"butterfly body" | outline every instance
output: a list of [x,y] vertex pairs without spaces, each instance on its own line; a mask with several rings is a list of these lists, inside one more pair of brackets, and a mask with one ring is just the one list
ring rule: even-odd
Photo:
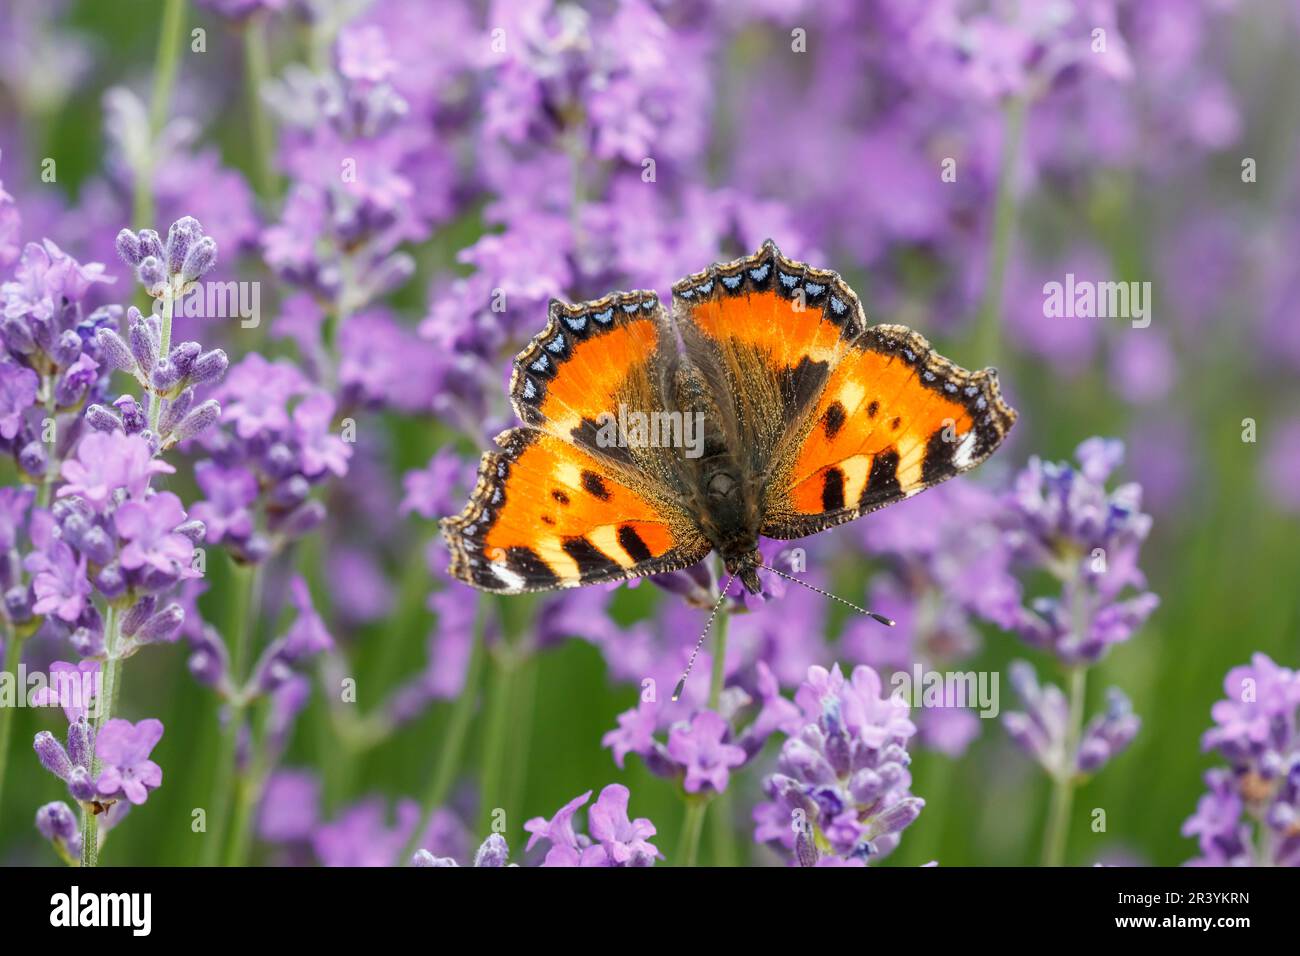
[[994,371],[967,372],[933,352],[922,336],[901,326],[867,326],[856,296],[837,274],[788,260],[768,241],[755,255],[712,267],[676,283],[671,311],[651,292],[618,293],[574,306],[553,302],[547,327],[517,358],[510,392],[522,425],[497,437],[501,451],[485,454],[472,498],[460,515],[443,521],[453,576],[486,590],[510,593],[589,584],[684,568],[715,551],[749,591],[758,592],[759,537],[792,539],[815,533],[907,497],[978,464],[997,448],[1016,416],[1001,400]]

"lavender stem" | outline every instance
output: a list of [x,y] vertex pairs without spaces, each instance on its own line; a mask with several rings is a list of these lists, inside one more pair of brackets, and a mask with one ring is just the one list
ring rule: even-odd
[[471,649],[462,690],[454,704],[442,743],[437,765],[424,799],[420,821],[410,836],[398,862],[404,864],[411,859],[436,810],[444,803],[459,764],[478,695],[479,684],[485,660],[484,636],[487,614],[486,597],[480,593],[477,598]]
[[[119,639],[119,617],[116,606],[110,603],[106,610],[104,626],[105,642],[105,659],[103,664],[98,698],[96,702],[95,739],[97,741],[106,724],[112,717],[119,688],[119,661],[117,654]],[[98,866],[99,848],[99,815],[83,806],[81,867],[94,867]],[[92,780],[99,776],[100,766],[97,756],[92,754],[90,771]]]
[[245,662],[251,642],[252,622],[260,605],[261,566],[234,565],[235,589],[228,632],[233,634],[229,672],[231,683],[235,690],[230,701],[226,726],[222,729],[213,779],[214,803],[209,818],[211,827],[201,860],[203,866],[215,866],[220,858],[227,830],[227,821],[238,780],[236,765],[238,738],[244,710],[242,699]]
[[1042,862],[1044,866],[1058,867],[1063,865],[1069,827],[1069,820],[1077,778],[1075,762],[1083,724],[1083,715],[1086,692],[1087,666],[1075,665],[1068,672],[1069,721],[1061,765],[1053,776],[1052,795],[1044,841]]

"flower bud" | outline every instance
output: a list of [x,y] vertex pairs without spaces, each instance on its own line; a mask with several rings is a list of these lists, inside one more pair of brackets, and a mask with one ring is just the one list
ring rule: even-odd
[[147,326],[142,320],[131,324],[129,335],[130,349],[136,365],[142,374],[147,376],[152,372],[158,360],[158,345]]
[[139,237],[129,229],[124,228],[118,232],[115,242],[116,250],[123,262],[130,266],[134,267],[138,265],[142,257],[141,246]]
[[188,373],[188,377],[191,384],[198,385],[213,381],[224,375],[229,363],[226,353],[221,349],[213,349],[197,357]]
[[167,286],[167,279],[161,259],[152,256],[148,256],[142,260],[137,269],[137,278],[151,296],[160,296]]
[[137,364],[131,349],[116,330],[108,328],[99,328],[96,333],[96,339],[102,354],[106,361],[111,367],[135,374]]
[[174,641],[184,621],[184,611],[178,603],[172,603],[150,618],[136,634],[136,640],[143,644]]
[[95,732],[87,717],[83,714],[69,726],[67,737],[68,753],[70,759],[74,765],[89,768],[93,757]]
[[73,765],[63,745],[48,731],[41,731],[35,735],[33,747],[42,766],[51,773],[63,780],[67,780],[72,771]]
[[210,237],[203,237],[190,248],[183,262],[181,273],[184,282],[192,282],[200,278],[215,266],[217,255],[217,247],[215,241]]
[[193,437],[209,428],[217,422],[220,416],[220,405],[214,400],[207,400],[197,406],[187,414],[173,430],[172,437],[178,441]]

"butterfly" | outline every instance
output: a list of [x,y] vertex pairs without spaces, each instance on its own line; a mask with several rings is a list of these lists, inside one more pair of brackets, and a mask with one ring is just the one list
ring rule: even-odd
[[512,404],[522,424],[495,437],[500,450],[484,453],[470,500],[460,514],[441,521],[453,577],[486,591],[510,594],[608,582],[683,569],[718,551],[726,568],[750,593],[759,593],[760,537],[798,540],[917,494],[982,462],[999,446],[1018,416],[1001,398],[995,369],[969,372],[933,351],[924,337],[903,325],[867,325],[858,297],[836,274],[787,259],[770,239],[753,255],[714,266],[676,282],[669,310],[652,291],[617,292],[576,306],[551,301],[547,326],[515,359],[510,387]]

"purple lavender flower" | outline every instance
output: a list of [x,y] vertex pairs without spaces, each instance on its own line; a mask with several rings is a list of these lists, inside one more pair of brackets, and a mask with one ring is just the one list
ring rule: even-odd
[[621,784],[610,784],[603,789],[588,813],[588,828],[591,836],[605,853],[609,866],[639,866],[652,865],[653,860],[663,855],[646,839],[656,834],[655,826],[646,818],[628,819],[629,790]]
[[334,401],[327,393],[318,390],[312,392],[298,404],[293,413],[293,424],[294,434],[301,449],[301,471],[309,478],[319,477],[327,470],[340,477],[347,473],[347,464],[352,452],[351,447],[332,431]]
[[[369,797],[349,807],[333,821],[318,826],[312,836],[312,845],[323,866],[350,866],[383,867],[399,865],[399,856],[421,817],[420,807],[412,800],[399,801],[396,810],[396,822],[390,824],[384,800],[379,797]],[[467,851],[467,842],[463,827],[447,809],[438,809],[419,842],[422,846],[449,857],[463,857]]]
[[524,850],[530,850],[541,840],[548,840],[553,846],[576,848],[578,844],[578,838],[573,825],[573,819],[576,814],[590,799],[592,791],[588,791],[565,804],[550,820],[540,817],[533,818],[525,823],[524,828],[531,836]]
[[1023,661],[1013,661],[1010,668],[1010,680],[1024,707],[1025,711],[1009,711],[1003,714],[1003,724],[1013,741],[1054,779],[1071,779],[1096,773],[1131,743],[1140,729],[1141,719],[1133,713],[1129,699],[1117,688],[1108,688],[1106,708],[1089,722],[1071,749],[1069,738],[1069,704],[1064,693],[1053,684],[1040,685],[1033,666]]
[[601,745],[612,749],[615,762],[620,769],[624,769],[626,756],[630,753],[635,753],[645,756],[651,752],[656,742],[654,736],[659,720],[656,704],[643,700],[634,708],[617,715],[618,728],[605,733],[601,741]]
[[718,794],[726,789],[730,769],[744,765],[748,756],[743,748],[727,742],[731,728],[718,713],[706,710],[695,714],[688,725],[676,725],[670,730],[667,747],[669,755],[685,769],[684,788],[689,793],[698,793],[706,786]]
[[[495,833],[488,836],[476,851],[473,862],[473,867],[503,867],[516,865],[508,863],[509,849],[507,842],[500,834]],[[417,867],[459,867],[459,863],[452,857],[439,857],[424,849],[415,851],[411,863]]]
[[320,809],[320,783],[315,773],[309,770],[279,769],[270,776],[263,790],[257,821],[257,830],[262,839],[274,843],[294,843],[308,841],[318,824]]
[[205,540],[216,545],[224,539],[246,540],[254,530],[254,518],[250,508],[258,497],[257,479],[249,469],[238,466],[227,468],[213,461],[203,460],[195,465],[195,480],[206,499],[195,504],[192,510],[193,517],[203,522],[206,529]]
[[777,842],[794,852],[799,865],[816,865],[822,846],[844,859],[867,859],[887,853],[897,845],[899,832],[915,821],[925,802],[911,795],[906,744],[916,729],[908,718],[908,705],[895,696],[881,696],[882,686],[877,672],[864,665],[857,666],[847,681],[837,665],[830,671],[813,666],[795,696],[806,722],[799,734],[788,739],[782,747],[778,771],[762,782],[768,801],[755,807],[756,837],[760,842]]
[[175,467],[154,458],[148,443],[141,436],[118,433],[90,432],[78,444],[76,458],[63,462],[62,475],[66,482],[58,491],[59,496],[77,495],[97,509],[103,509],[117,489],[125,489],[130,498],[142,497],[153,475],[174,473]]
[[270,644],[261,655],[253,671],[252,686],[261,692],[275,691],[294,676],[293,667],[314,656],[333,648],[334,641],[314,605],[306,581],[295,575],[290,586],[291,597],[298,615],[285,633]]
[[32,585],[36,600],[31,611],[36,614],[51,614],[65,622],[71,623],[78,620],[87,606],[87,599],[93,590],[87,575],[87,558],[78,555],[63,540],[54,540],[47,551],[36,551],[29,554],[24,563],[26,570],[34,576]]
[[18,435],[23,423],[24,412],[35,403],[39,381],[35,372],[10,361],[0,361],[0,436],[6,440],[12,440]]
[[590,800],[591,790],[567,803],[550,821],[540,817],[534,818],[525,823],[525,830],[531,834],[526,851],[544,839],[551,843],[542,866],[650,866],[663,855],[646,840],[657,832],[649,819],[639,818],[632,820],[628,818],[629,790],[621,784],[610,784],[603,789],[588,813],[589,835],[576,832],[573,823],[574,815]]
[[99,661],[84,660],[76,664],[57,660],[49,665],[49,685],[38,689],[31,695],[31,705],[36,706],[58,706],[62,708],[69,724],[74,724],[91,710],[93,701],[98,697],[101,665]]
[[1212,706],[1215,725],[1202,736],[1203,749],[1217,751],[1229,767],[1213,769],[1205,775],[1209,792],[1202,798],[1195,814],[1184,823],[1182,834],[1197,837],[1202,855],[1191,862],[1196,865],[1300,866],[1300,672],[1278,666],[1266,655],[1256,652],[1249,665],[1233,668],[1223,681],[1226,697]]
[[1120,600],[1127,588],[1145,588],[1145,578],[1138,566],[1138,552],[1151,527],[1151,518],[1140,510],[1142,489],[1131,483],[1108,492],[1104,483],[1123,458],[1123,446],[1119,441],[1096,438],[1083,442],[1076,451],[1079,467],[1033,460],[1017,477],[1011,499],[1008,541],[1021,561],[1046,569],[1062,582],[1061,597],[1040,597],[1021,613],[1013,628],[1031,645],[1050,649],[1067,664],[1096,662],[1111,645],[1128,640],[1160,603],[1154,594],[1145,592]]
[[186,521],[186,514],[178,497],[170,492],[161,492],[141,501],[127,501],[118,507],[114,516],[114,523],[121,538],[127,542],[121,551],[120,562],[128,570],[153,569],[165,575],[179,577],[183,568],[188,567],[195,546],[189,537],[176,531]]
[[65,802],[55,801],[44,805],[37,810],[35,823],[38,830],[45,839],[49,840],[68,861],[77,860],[80,856],[82,847],[80,830],[75,816]]
[[151,718],[135,723],[118,718],[108,720],[99,733],[96,742],[96,755],[103,769],[96,781],[96,788],[102,797],[123,796],[133,804],[138,805],[145,803],[149,792],[162,784],[162,769],[148,757],[164,733],[161,721]]

